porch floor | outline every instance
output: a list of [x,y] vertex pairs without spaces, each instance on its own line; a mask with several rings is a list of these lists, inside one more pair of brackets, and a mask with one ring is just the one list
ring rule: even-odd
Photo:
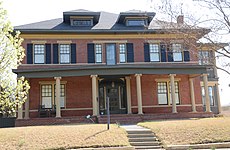
[[[110,118],[110,122],[112,123],[123,124],[135,124],[139,122],[150,121],[166,119],[177,119],[196,118],[203,118],[214,117],[214,113],[200,112],[193,113],[189,112],[187,113],[183,112],[179,112],[181,113],[174,113],[176,114],[170,113],[165,114],[167,113],[143,114],[112,114]],[[24,119],[16,120],[16,125],[17,127],[24,126],[28,126],[47,125],[55,125],[70,124],[83,123],[81,124],[97,123],[104,124],[102,123],[107,123],[107,115],[102,115],[100,116],[96,116],[92,118],[92,120],[84,118],[86,117],[84,116],[74,116],[70,117],[54,118],[38,118]]]

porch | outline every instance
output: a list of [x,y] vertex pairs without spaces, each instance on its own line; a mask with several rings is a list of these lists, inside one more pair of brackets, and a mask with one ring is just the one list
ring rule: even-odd
[[[199,118],[205,118],[212,117],[214,116],[212,112],[209,113],[205,112],[200,112],[192,113],[182,112],[180,113],[171,113],[165,114],[165,113],[145,114],[141,114],[143,115],[137,114],[114,114],[110,116],[111,122],[111,123],[124,124],[135,124],[139,122],[150,121],[166,119],[180,119]],[[24,119],[20,119],[16,120],[16,125],[17,127],[24,126],[32,126],[49,125],[53,125],[72,124],[79,124],[98,123],[100,124],[107,123],[107,115],[102,115],[104,116],[96,116],[92,118],[94,122],[93,122],[89,119],[88,119],[84,116],[63,117],[61,118],[38,118]]]

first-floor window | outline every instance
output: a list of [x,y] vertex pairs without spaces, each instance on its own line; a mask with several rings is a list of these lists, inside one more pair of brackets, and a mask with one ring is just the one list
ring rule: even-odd
[[120,55],[119,59],[120,57],[120,63],[125,63],[126,61],[126,45],[124,44],[121,44],[119,45]]
[[45,108],[52,108],[52,85],[50,84],[48,85],[42,85],[41,88],[41,93],[42,91],[41,96],[41,105]]
[[[210,101],[210,105],[213,106],[214,106],[214,96],[213,92],[214,94],[214,90],[213,86],[208,86],[208,92]],[[203,86],[202,87],[202,99],[203,105],[206,105],[205,94],[205,90]]]
[[35,44],[34,47],[34,63],[36,64],[40,64],[45,63],[45,58],[44,60],[45,56],[45,48],[44,44]]
[[[172,104],[171,97],[171,89],[170,82],[166,82],[168,81],[164,82],[159,82],[157,83],[158,97],[158,104],[163,105]],[[175,96],[176,104],[180,104],[179,95],[179,84],[176,80],[175,83]]]
[[182,45],[180,44],[172,44],[173,59],[175,61],[182,61],[183,57],[182,59]]
[[68,44],[60,44],[60,63],[70,63],[70,45]]
[[102,63],[102,45],[100,44],[96,44],[95,47],[95,54],[96,58],[95,56],[95,62],[98,63]]
[[150,59],[151,62],[158,61],[160,61],[159,48],[159,44],[149,44]]
[[[50,108],[50,110],[53,106],[57,105],[55,103],[56,92],[55,88],[56,88],[55,84],[43,84],[45,85],[41,85],[41,104],[43,107],[44,108]],[[60,107],[63,108],[65,107],[65,84],[61,84],[60,87]]]

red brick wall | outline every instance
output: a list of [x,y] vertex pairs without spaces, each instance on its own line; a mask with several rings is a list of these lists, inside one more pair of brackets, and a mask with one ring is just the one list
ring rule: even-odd
[[[62,116],[68,116],[83,115],[92,114],[92,97],[91,80],[90,76],[85,76],[81,77],[63,77],[60,81],[66,81],[66,108],[72,110],[62,110]],[[171,113],[172,111],[171,106],[164,105],[158,106],[157,88],[157,84],[156,79],[169,79],[169,75],[142,75],[141,79],[142,93],[142,97],[143,113]],[[182,106],[177,106],[178,112],[191,112],[191,104],[189,82],[189,75],[177,75],[175,79],[180,78],[179,85],[180,101]],[[31,90],[30,91],[30,110],[37,110],[40,103],[40,92],[41,94],[39,82],[44,81],[50,81],[55,82],[55,78],[45,78],[43,79],[30,79]],[[133,107],[137,107],[136,77],[133,75],[131,75],[131,104]],[[196,100],[196,104],[201,104],[200,79],[199,77],[196,77],[194,81],[195,96]],[[31,117],[38,117],[37,112],[30,112]],[[138,113],[137,108],[132,108],[133,113]],[[198,112],[203,110],[201,106],[197,107]],[[85,109],[87,110],[82,110],[81,108]]]
[[[163,39],[145,39],[141,38],[139,39],[128,39],[127,42],[129,43],[133,43],[134,49],[134,61],[137,62],[144,62],[144,43],[149,41],[146,40],[161,40],[167,42],[165,43],[170,43],[168,39],[167,40]],[[78,40],[74,39],[63,39],[63,40],[67,41],[70,40],[73,42],[71,43],[76,43],[77,47],[77,51],[76,55],[77,59],[77,63],[87,63],[87,45],[88,43],[92,43],[95,39],[84,39],[86,40],[80,39]],[[197,55],[197,51],[195,47],[192,47],[190,50],[190,55],[191,61],[197,61],[198,59]],[[44,39],[41,41],[45,41],[48,43],[53,44],[58,42],[56,41],[62,41],[62,39],[56,40],[54,39]],[[103,51],[102,55],[103,59],[103,63],[107,62],[106,61],[105,57],[106,55],[105,48],[105,44],[101,42]],[[22,45],[26,50],[27,44],[27,43],[31,43],[34,39],[29,40],[25,39]],[[117,62],[119,62],[119,48],[118,43],[116,47],[117,53]],[[53,60],[52,57],[52,45],[51,47],[51,64]],[[22,63],[25,64],[26,62],[26,57],[25,57]],[[97,39],[100,40],[109,40],[107,39]],[[112,40],[118,40],[116,39],[109,39]],[[123,39],[118,39],[121,40],[125,40]]]

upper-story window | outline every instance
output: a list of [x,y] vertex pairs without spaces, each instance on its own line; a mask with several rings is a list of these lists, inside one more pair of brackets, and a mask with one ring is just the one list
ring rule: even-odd
[[175,61],[182,61],[183,60],[182,53],[182,44],[172,44],[173,59]]
[[91,19],[74,19],[71,21],[73,27],[74,26],[92,26],[93,24],[93,20]]
[[102,45],[100,44],[95,44],[95,62],[98,63],[102,63]]
[[41,64],[45,63],[45,45],[43,44],[34,44],[34,63],[37,64]]
[[70,45],[68,44],[60,44],[60,52],[59,50],[60,54],[60,63],[70,63]]
[[119,44],[119,48],[120,54],[119,52],[120,63],[125,63],[126,61],[126,44]]
[[150,59],[151,62],[160,61],[159,46],[159,44],[149,44]]
[[132,19],[128,19],[126,23],[127,26],[143,26],[147,25],[147,21],[143,19],[138,19],[134,20]]
[[198,53],[199,57],[199,64],[202,65],[206,65],[211,64],[211,51],[205,50],[207,51],[199,51],[199,55]]

